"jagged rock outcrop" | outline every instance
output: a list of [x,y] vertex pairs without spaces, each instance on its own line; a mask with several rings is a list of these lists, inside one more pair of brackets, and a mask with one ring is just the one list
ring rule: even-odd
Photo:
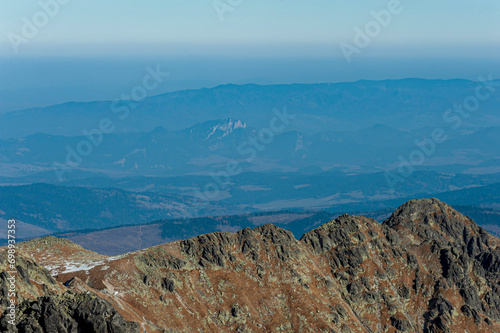
[[69,291],[61,295],[44,296],[32,301],[27,300],[20,304],[16,312],[17,322],[15,328],[8,324],[8,318],[3,315],[0,325],[2,332],[48,332],[71,333],[89,332],[102,333],[112,332],[115,333],[128,333],[139,332],[139,324],[125,321],[121,315],[114,309],[110,303],[94,294],[88,294],[86,293],[76,294]]
[[[500,241],[448,205],[436,199],[423,199],[406,202],[381,224],[373,219],[345,214],[305,234],[299,241],[289,232],[272,225],[244,229],[236,233],[213,233],[128,254],[118,258],[103,259],[94,266],[84,270],[59,274],[57,278],[80,291],[87,290],[103,295],[125,319],[140,323],[149,332],[457,332],[500,332]],[[107,305],[99,305],[105,312],[114,313]],[[79,321],[70,313],[72,320]]]
[[[25,248],[32,248],[39,250],[38,246],[42,243],[48,246],[61,256],[67,255],[68,251],[62,251],[54,245],[61,244],[67,247],[85,250],[73,243],[53,237],[45,237],[20,246],[15,255],[16,261],[14,271],[8,265],[6,251],[0,252],[0,294],[2,313],[0,321],[0,332],[54,332],[67,333],[94,332],[111,332],[118,333],[139,332],[139,324],[125,320],[109,302],[92,293],[89,293],[90,288],[77,277],[70,280],[64,285],[53,278],[49,271],[29,256]],[[15,319],[15,326],[10,322],[12,318],[6,315],[10,313],[7,307],[11,298],[16,300]],[[9,289],[13,280],[15,280],[15,289]],[[69,286],[80,293],[68,290]],[[15,298],[8,294],[15,291]]]
[[[436,264],[429,277],[435,279],[434,298],[429,301],[429,319],[433,313],[437,313],[429,324],[435,330],[445,331],[450,328],[454,311],[459,311],[468,317],[473,318],[478,327],[485,327],[490,320],[500,321],[500,248],[498,239],[490,235],[469,218],[465,217],[456,211],[450,206],[436,199],[413,200],[402,205],[384,224],[397,232],[404,241],[403,246],[415,253],[426,254],[428,248],[433,256],[422,262],[432,262]],[[454,305],[450,302],[451,296],[445,298],[445,294],[454,296],[458,294],[464,304]]]
[[21,302],[26,299],[31,299],[51,293],[61,293],[64,289],[51,275],[49,271],[33,259],[21,252],[16,253],[15,269],[12,270],[7,261],[7,252],[3,250],[0,254],[0,307],[5,308],[9,303],[9,290],[10,280],[15,274],[16,296],[17,301]]

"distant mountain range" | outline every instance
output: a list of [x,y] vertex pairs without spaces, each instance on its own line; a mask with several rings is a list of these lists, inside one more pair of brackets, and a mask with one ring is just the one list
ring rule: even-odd
[[[205,174],[223,172],[231,162],[237,165],[239,171],[273,171],[296,172],[306,168],[330,169],[352,173],[371,172],[395,169],[400,162],[400,156],[407,160],[409,155],[419,147],[415,142],[424,142],[426,136],[419,133],[403,132],[380,124],[365,129],[348,132],[322,132],[311,135],[298,131],[278,132],[269,139],[261,139],[259,129],[251,128],[241,120],[226,119],[211,121],[174,132],[159,127],[148,133],[107,134],[98,146],[94,146],[88,156],[78,153],[81,142],[91,142],[84,136],[73,137],[38,134],[19,139],[0,140],[0,163],[5,166],[2,174],[6,176],[21,176],[50,171],[60,165],[60,179],[74,179],[78,174],[74,171],[82,171],[97,175],[138,175],[175,176],[189,174]],[[499,173],[500,150],[500,127],[492,127],[461,135],[454,133],[454,137],[436,147],[420,169],[462,171],[473,173]],[[52,178],[56,178],[58,173],[54,172]]]
[[[299,172],[305,169],[337,170],[349,173],[361,173],[392,170],[425,151],[423,161],[415,166],[418,170],[480,174],[500,172],[500,137],[499,94],[493,94],[472,114],[458,113],[452,109],[474,94],[478,83],[464,80],[432,80],[406,79],[332,84],[282,85],[229,85],[208,89],[182,91],[153,97],[130,104],[123,102],[68,103],[51,107],[11,112],[0,114],[0,176],[11,177],[35,176],[42,177],[51,172],[61,180],[78,178],[81,173],[103,176],[173,176],[224,172],[228,165],[235,162],[240,172]],[[433,142],[436,129],[440,131],[444,141]]]
[[[110,119],[116,127],[115,133],[149,132],[160,125],[170,131],[176,131],[215,119],[224,119],[229,116],[243,121],[253,128],[262,128],[268,126],[273,114],[272,110],[287,107],[288,111],[296,116],[289,129],[310,133],[322,132],[334,129],[354,130],[381,124],[394,128],[412,130],[428,126],[432,123],[441,126],[447,126],[442,117],[444,112],[474,93],[479,83],[465,80],[442,80],[402,79],[404,80],[360,81],[350,83],[271,85],[224,85],[209,89],[188,90],[169,93],[130,103],[108,101],[85,103],[71,102],[44,108],[37,108],[0,114],[0,138],[17,138],[39,133],[55,135],[76,136],[81,135],[82,131],[97,128],[104,117]],[[472,117],[468,118],[465,127],[469,128],[500,125],[500,120],[497,107],[500,100],[499,94],[494,94],[488,99],[481,102],[481,109]]]
[[[275,211],[375,212],[396,207],[412,198],[437,197],[453,204],[482,209],[499,210],[500,156],[500,95],[495,93],[480,102],[475,112],[457,113],[456,107],[475,94],[479,83],[465,80],[436,80],[407,79],[329,84],[255,85],[226,85],[213,88],[174,92],[145,99],[138,102],[110,101],[86,103],[71,103],[0,114],[0,219],[17,218],[23,227],[19,231],[24,238],[56,233],[102,229],[147,223],[156,220],[216,216]],[[211,226],[197,230],[201,232],[217,231]],[[194,236],[177,229],[181,233],[174,238]]]

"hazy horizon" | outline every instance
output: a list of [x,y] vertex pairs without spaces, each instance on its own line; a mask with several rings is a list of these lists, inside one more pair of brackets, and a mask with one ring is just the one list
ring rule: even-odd
[[295,0],[286,2],[244,1],[225,2],[216,0],[193,3],[173,2],[151,2],[146,5],[127,0],[121,1],[120,5],[94,0],[84,2],[54,1],[23,2],[4,0],[0,3],[0,97],[2,101],[0,112],[57,104],[72,101],[90,101],[115,99],[136,85],[142,79],[145,66],[160,66],[171,74],[153,93],[157,94],[186,89],[208,88],[223,84],[274,84],[335,82],[410,78],[475,80],[479,76],[490,75],[500,77],[500,44],[498,11],[500,2],[489,0],[474,4],[464,0],[427,3],[400,0],[344,2],[321,0],[311,4]]
[[334,61],[328,58],[306,59],[276,59],[264,58],[258,59],[240,58],[200,57],[187,57],[164,58],[159,57],[137,58],[91,58],[44,57],[40,58],[0,59],[0,97],[3,101],[0,112],[5,112],[35,107],[43,107],[72,101],[85,102],[118,99],[121,93],[127,92],[141,81],[147,66],[153,67],[160,66],[161,70],[171,74],[149,95],[157,95],[180,90],[208,88],[226,84],[260,84],[329,83],[352,82],[360,80],[378,80],[416,78],[427,79],[463,79],[475,81],[478,77],[492,74],[494,79],[500,78],[500,70],[491,70],[500,67],[500,60],[480,61],[475,62],[475,66],[467,66],[471,60],[455,59],[428,60],[424,59],[395,59],[389,62],[384,58],[374,58],[346,66],[343,59]]

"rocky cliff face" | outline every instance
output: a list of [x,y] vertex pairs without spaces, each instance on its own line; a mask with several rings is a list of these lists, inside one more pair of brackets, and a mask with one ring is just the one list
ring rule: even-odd
[[113,307],[110,303],[94,294],[90,294],[84,293],[76,294],[71,291],[68,291],[61,295],[53,295],[41,297],[35,300],[22,302],[17,310],[18,322],[15,328],[8,324],[8,318],[4,316],[0,322],[0,326],[3,332],[54,332],[69,333],[92,332],[105,333],[109,332],[120,333],[139,332],[139,324],[125,321],[121,315]]
[[[58,254],[57,266],[47,258],[51,247],[39,244],[32,254],[40,264],[50,266],[57,281],[52,284],[60,288],[62,282],[70,281],[52,296],[25,301],[19,325],[29,320],[41,324],[48,318],[42,310],[53,304],[65,304],[66,311],[58,317],[66,329],[80,325],[82,318],[102,318],[91,329],[100,332],[132,332],[136,330],[151,332],[468,332],[500,332],[500,241],[488,234],[468,218],[436,199],[413,200],[403,205],[381,224],[370,218],[344,215],[307,233],[298,241],[287,231],[272,225],[267,225],[234,233],[212,233],[131,253],[118,257],[96,258],[94,264],[80,269],[67,269]],[[71,266],[81,257],[93,258],[88,254],[72,256]],[[125,321],[135,321],[138,326]]]
[[[45,250],[50,249],[53,254],[57,254],[58,258],[53,258],[56,262],[71,259],[71,254],[78,255],[81,260],[83,254],[100,256],[63,239],[58,239],[54,237],[47,237],[41,240],[35,240],[21,245],[17,251],[15,271],[7,267],[7,257],[6,252],[0,253],[0,301],[1,308],[5,309],[0,319],[0,332],[19,332],[38,333],[51,332],[66,333],[97,332],[102,333],[111,332],[118,333],[139,332],[139,324],[125,321],[120,313],[106,300],[91,292],[91,288],[85,285],[74,283],[79,278],[69,281],[65,284],[59,283],[53,278],[48,270],[35,261],[29,252],[35,253],[39,256],[46,255]],[[13,326],[8,315],[9,294],[12,276],[15,278],[16,306],[16,322]],[[81,249],[77,254],[74,249]]]

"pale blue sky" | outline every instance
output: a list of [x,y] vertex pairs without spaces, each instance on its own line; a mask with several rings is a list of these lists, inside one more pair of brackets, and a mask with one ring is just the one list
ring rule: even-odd
[[155,93],[191,88],[211,87],[221,84],[257,83],[262,84],[335,82],[368,79],[378,80],[413,77],[437,79],[461,78],[474,80],[489,73],[500,78],[500,0],[401,0],[402,12],[393,16],[389,25],[373,38],[369,46],[354,55],[351,63],[347,63],[339,46],[341,42],[353,44],[355,26],[362,28],[373,19],[369,12],[387,9],[387,0],[244,0],[221,20],[214,7],[214,1],[234,2],[239,0],[63,0],[68,2],[25,44],[19,44],[17,54],[8,39],[14,35],[21,36],[25,20],[32,21],[41,11],[40,3],[53,3],[60,0],[0,0],[0,112],[35,106],[47,105],[69,101],[89,101],[115,98],[135,85],[144,76],[144,67],[159,64],[172,75]]
[[[211,0],[69,0],[68,4],[61,5],[60,12],[26,45],[21,45],[19,55],[114,55],[184,54],[195,53],[224,54],[283,55],[306,56],[339,54],[338,44],[342,41],[351,42],[354,36],[354,26],[362,27],[371,20],[370,11],[387,8],[387,0],[244,0],[231,12],[226,12],[221,22]],[[364,56],[381,55],[400,55],[420,53],[424,55],[457,56],[457,52],[467,56],[499,56],[500,28],[500,0],[442,0],[438,1],[422,0],[400,0],[403,9],[371,44]],[[24,17],[31,19],[40,9],[39,2],[48,2],[57,0],[0,0],[0,48],[3,55],[13,55],[7,36],[9,32],[21,34]]]

